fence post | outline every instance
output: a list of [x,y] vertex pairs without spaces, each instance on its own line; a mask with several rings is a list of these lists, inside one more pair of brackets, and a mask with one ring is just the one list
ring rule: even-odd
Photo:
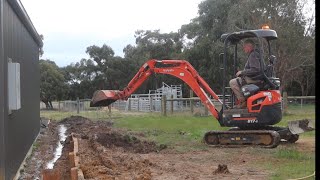
[[205,116],[208,116],[208,109],[206,105],[204,103],[205,112]]
[[140,109],[140,98],[138,98],[137,109],[138,113]]
[[301,98],[301,109],[303,105],[303,98]]
[[111,116],[111,105],[106,106],[108,107],[108,114],[110,118]]
[[[194,101],[192,98],[190,101],[190,108],[192,114],[194,111]],[[190,92],[190,98],[194,97],[193,96],[193,91],[191,88],[189,92]]]
[[131,111],[131,98],[130,99],[129,97],[128,102],[129,100],[128,111]]
[[60,101],[58,101],[58,111],[60,111],[61,110],[60,105]]
[[171,95],[171,116],[173,114],[174,108],[174,103],[172,99],[173,99],[173,95]]
[[150,102],[149,101],[150,104],[150,112],[154,111],[153,110],[153,100],[152,96],[149,96],[150,100],[149,98]]
[[79,114],[80,108],[80,101],[78,96],[77,98],[77,114]]
[[283,113],[286,114],[287,113],[288,103],[288,97],[287,92],[283,92]]
[[167,115],[166,110],[166,95],[163,95],[161,99],[162,100],[162,104],[161,109],[162,107],[162,112],[163,116],[166,116]]

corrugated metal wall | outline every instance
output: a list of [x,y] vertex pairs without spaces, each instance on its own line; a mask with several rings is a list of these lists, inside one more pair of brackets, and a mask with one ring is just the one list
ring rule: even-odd
[[3,19],[2,21],[3,13],[3,0],[0,0],[0,97],[2,97],[0,100],[0,180],[2,180],[4,179],[4,175],[5,169],[4,170],[5,162],[5,134],[4,129],[5,131],[4,124],[6,116],[6,113],[4,109],[4,104],[6,104],[6,99],[4,98],[6,94],[6,92],[4,92],[5,88],[3,88],[5,83],[5,79],[4,74],[5,74],[4,69],[5,71],[4,65],[5,67],[5,63],[3,60],[3,56],[4,54],[3,49],[4,51],[3,44]]
[[[0,104],[0,107],[7,104],[7,85],[7,61],[9,57],[15,62],[20,63],[21,93],[21,109],[15,111],[11,114],[7,116],[7,105],[1,108],[5,110],[4,115],[0,114],[5,118],[1,120],[0,125],[5,127],[0,127],[0,131],[4,130],[0,135],[4,135],[5,152],[1,153],[5,156],[0,156],[1,159],[5,157],[2,161],[5,161],[5,179],[12,179],[15,175],[20,165],[36,137],[38,135],[40,126],[39,121],[40,116],[39,105],[40,100],[39,95],[39,78],[39,44],[35,41],[35,37],[25,25],[26,23],[17,16],[16,10],[11,7],[8,1],[13,1],[11,0],[2,0],[2,12],[1,16],[3,21],[2,23],[3,37],[3,54],[0,65],[2,71],[1,76],[5,77],[0,79],[0,80],[5,81],[0,83],[1,87],[1,100],[5,102]],[[4,166],[0,163],[0,168]],[[1,169],[0,171],[0,180],[1,178]]]

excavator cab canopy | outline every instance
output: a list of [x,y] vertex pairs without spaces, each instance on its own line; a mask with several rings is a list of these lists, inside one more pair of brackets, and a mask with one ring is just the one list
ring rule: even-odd
[[220,39],[224,42],[227,37],[228,37],[228,41],[229,41],[233,44],[235,44],[239,42],[240,40],[248,38],[264,38],[268,41],[277,39],[277,35],[276,31],[269,29],[259,29],[257,30],[249,30],[241,31],[237,32],[229,33],[222,34]]
[[[233,68],[234,66],[233,75],[238,71],[238,52],[237,54],[238,49],[237,47],[240,42],[241,45],[241,41],[248,38],[255,39],[256,47],[259,52],[260,70],[262,71],[256,75],[256,79],[262,80],[266,82],[266,87],[270,87],[273,89],[279,89],[280,83],[279,78],[274,77],[274,66],[276,58],[273,54],[272,56],[270,41],[278,39],[276,31],[266,28],[268,29],[264,29],[246,30],[237,32],[227,33],[221,35],[220,39],[224,44],[224,52],[220,54],[223,55],[223,79],[226,79],[227,50],[230,46],[228,45],[233,45],[234,49],[233,58]],[[224,80],[223,83],[222,89],[223,95],[223,104],[222,113],[225,108],[226,91],[225,93],[226,87],[226,83]],[[267,44],[268,51],[268,55],[265,54],[264,47],[263,39],[266,40]],[[265,57],[270,63],[266,66],[264,61]],[[231,104],[235,102],[232,97]]]

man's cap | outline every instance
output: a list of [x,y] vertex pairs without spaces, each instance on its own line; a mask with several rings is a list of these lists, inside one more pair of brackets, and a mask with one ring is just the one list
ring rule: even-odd
[[247,39],[243,42],[243,46],[245,44],[250,44],[254,46],[255,46],[255,42],[251,39]]

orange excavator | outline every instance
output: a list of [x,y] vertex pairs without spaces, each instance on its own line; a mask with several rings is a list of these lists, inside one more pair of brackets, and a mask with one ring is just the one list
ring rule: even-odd
[[[282,99],[279,88],[280,84],[279,78],[275,78],[273,69],[276,60],[275,56],[271,54],[270,41],[278,38],[275,30],[265,29],[259,29],[257,30],[249,30],[225,34],[221,35],[221,39],[224,43],[224,53],[221,53],[221,61],[223,61],[223,85],[222,89],[223,95],[221,100],[216,94],[188,61],[182,60],[160,60],[152,59],[147,61],[123,90],[97,90],[93,96],[90,105],[92,107],[107,106],[118,100],[127,100],[152,74],[165,74],[173,76],[180,79],[188,85],[200,99],[205,106],[218,121],[220,126],[233,127],[226,131],[210,131],[205,134],[203,139],[206,144],[213,146],[238,146],[251,145],[269,148],[273,148],[278,146],[281,140],[293,143],[297,141],[300,133],[307,131],[313,130],[313,125],[311,121],[306,119],[290,122],[288,127],[281,127],[273,126],[281,121],[282,117]],[[237,104],[233,92],[227,104],[227,99],[230,95],[225,92],[231,88],[226,87],[225,79],[226,75],[227,47],[234,47],[233,67],[235,75],[237,68],[237,46],[240,41],[247,38],[254,38],[258,39],[258,46],[260,57],[261,72],[255,75],[255,79],[261,79],[260,84],[248,84],[241,87],[241,90],[246,98],[247,106],[241,109],[233,107]],[[266,67],[264,60],[263,41],[267,41],[268,46],[269,55],[266,59],[270,62]],[[221,103],[222,107],[220,111],[217,110],[210,97]]]

